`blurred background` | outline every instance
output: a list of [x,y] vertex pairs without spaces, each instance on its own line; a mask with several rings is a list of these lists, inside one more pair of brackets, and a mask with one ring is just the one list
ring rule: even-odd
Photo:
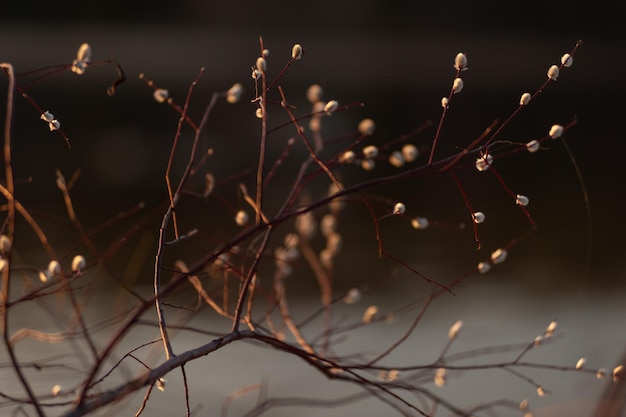
[[[58,230],[57,242],[72,248],[63,204],[54,182],[56,168],[69,177],[80,168],[81,175],[72,193],[78,213],[87,229],[144,200],[150,209],[141,224],[153,234],[166,198],[164,173],[178,118],[171,109],[153,101],[152,90],[137,78],[140,72],[163,88],[180,104],[201,67],[206,71],[191,101],[190,114],[198,119],[214,91],[223,91],[240,81],[247,90],[241,103],[217,106],[210,120],[205,145],[217,149],[210,167],[217,179],[254,163],[259,127],[248,99],[255,97],[249,70],[259,54],[259,35],[270,52],[269,71],[275,76],[289,59],[292,44],[299,43],[306,49],[303,59],[291,67],[281,83],[291,103],[306,110],[305,88],[314,83],[323,85],[326,99],[337,99],[340,103],[363,102],[366,106],[333,117],[326,133],[331,136],[353,131],[364,116],[374,118],[378,128],[370,143],[381,144],[408,132],[430,120],[436,125],[414,140],[422,147],[430,145],[441,110],[440,98],[448,93],[455,71],[452,65],[457,52],[466,52],[469,62],[462,93],[454,97],[437,154],[451,154],[468,144],[496,119],[503,120],[516,108],[521,92],[533,92],[545,81],[547,69],[582,40],[573,65],[503,132],[499,139],[523,142],[544,136],[552,124],[579,123],[564,136],[576,160],[575,166],[560,142],[549,143],[551,150],[534,156],[520,155],[497,167],[511,188],[532,198],[529,208],[539,227],[528,237],[529,224],[497,183],[470,169],[461,177],[470,196],[496,221],[480,230],[485,249],[476,251],[471,230],[428,229],[423,235],[406,234],[407,223],[390,223],[386,240],[393,253],[432,275],[448,278],[465,270],[512,237],[522,237],[506,264],[460,291],[468,296],[460,305],[454,300],[442,304],[442,310],[480,324],[526,329],[559,317],[569,318],[572,339],[578,347],[595,352],[599,361],[614,362],[626,344],[624,336],[609,324],[626,313],[617,299],[624,295],[626,272],[626,218],[624,214],[626,137],[620,121],[624,116],[626,3],[622,1],[429,2],[321,1],[303,3],[187,1],[165,3],[94,0],[51,5],[47,2],[12,2],[3,6],[0,16],[0,61],[13,63],[17,74],[72,61],[81,42],[91,44],[95,60],[115,59],[129,77],[110,98],[105,91],[117,76],[114,66],[93,66],[82,76],[67,72],[38,82],[27,89],[31,98],[58,117],[73,146],[69,150],[60,136],[50,132],[31,105],[17,97],[14,131],[14,164],[17,176],[33,180],[21,188],[22,200],[50,230]],[[376,191],[406,202],[410,214],[434,218],[447,225],[457,225],[467,210],[455,184],[447,177],[404,182]],[[376,247],[363,210],[347,214],[343,231],[354,238],[345,242],[338,292],[385,273],[388,268],[362,262]],[[189,130],[183,136],[173,173],[180,173],[191,138]],[[230,211],[205,209],[192,216],[218,216],[216,222],[229,221]],[[297,295],[316,294],[316,283],[290,283]],[[239,202],[234,186],[219,193],[235,207]],[[26,235],[22,249],[25,258],[41,256],[28,251],[37,245]],[[346,183],[372,177],[367,172],[346,172]],[[276,133],[276,153],[293,131]],[[147,272],[140,282],[150,283],[151,252],[143,265]],[[575,170],[579,169],[590,198],[586,202]],[[121,230],[99,234],[103,246]],[[435,327],[455,318],[442,314]],[[414,282],[409,278],[396,291]],[[581,384],[570,392],[585,391]]]

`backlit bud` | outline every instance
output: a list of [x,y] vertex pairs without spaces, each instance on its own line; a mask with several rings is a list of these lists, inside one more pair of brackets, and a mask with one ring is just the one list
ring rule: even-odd
[[264,118],[263,117],[263,111],[260,107],[258,108],[257,108],[255,112],[255,116],[260,119]]
[[556,124],[552,126],[551,127],[549,131],[549,135],[552,139],[556,139],[560,137],[561,137],[562,134],[564,129],[563,128],[561,125]]
[[12,243],[8,236],[4,235],[0,235],[0,254],[6,254],[11,250],[12,244]]
[[299,236],[295,233],[289,233],[285,236],[284,240],[284,244],[286,248],[295,248],[298,246],[299,242]]
[[491,268],[491,264],[487,262],[479,262],[478,266],[477,267],[479,273],[484,274],[488,272]]
[[418,156],[418,150],[414,145],[410,144],[406,144],[402,147],[401,151],[404,159],[407,163],[413,162]]
[[531,153],[533,153],[539,150],[540,146],[540,143],[536,140],[530,140],[526,145],[526,149]]
[[337,217],[332,214],[327,214],[322,217],[320,224],[320,228],[322,235],[328,238],[332,233],[336,232],[337,226]]
[[83,43],[79,48],[78,50],[76,59],[79,61],[88,62],[90,62],[92,53],[90,45],[87,43]]
[[427,218],[423,217],[418,217],[411,220],[411,224],[414,229],[424,229],[428,227],[429,225],[429,221]]
[[367,308],[364,313],[362,319],[363,324],[367,324],[371,323],[378,311],[378,307],[374,305],[372,305]]
[[445,368],[438,368],[435,373],[434,380],[435,385],[440,388],[445,386],[446,384],[446,375],[447,373]]
[[489,154],[483,154],[478,158],[476,159],[475,166],[478,171],[484,171],[488,170],[493,161],[493,157]]
[[312,84],[307,90],[306,94],[307,98],[310,103],[314,103],[318,102],[322,99],[323,95],[323,91],[321,86],[316,84]]
[[503,262],[506,260],[508,253],[505,249],[500,248],[492,252],[492,253],[490,257],[493,264],[498,264]]
[[523,106],[527,105],[530,101],[531,97],[531,94],[529,93],[523,93],[520,99],[519,105]]
[[343,163],[350,163],[354,162],[355,158],[355,153],[352,151],[346,151],[340,156],[339,161]]
[[517,194],[515,202],[518,205],[523,206],[527,206],[529,203],[529,199],[527,196],[519,194]]
[[336,255],[340,252],[342,245],[342,239],[340,234],[339,233],[333,232],[327,238],[326,247],[334,257]]
[[62,386],[58,384],[57,384],[53,386],[51,392],[53,396],[57,396],[62,390]]
[[549,69],[547,73],[548,78],[554,81],[556,81],[559,75],[559,67],[556,65],[552,65]]
[[464,85],[462,79],[460,78],[455,78],[452,89],[454,94],[458,93],[462,90]]
[[608,375],[608,370],[604,368],[601,368],[597,370],[596,374],[596,378],[598,379],[602,379]]
[[372,159],[365,159],[361,161],[361,165],[362,169],[366,171],[370,171],[374,169],[375,167],[375,161]]
[[50,120],[49,127],[50,131],[54,131],[60,129],[60,125],[61,125],[59,121],[55,119],[51,121]]
[[300,44],[294,44],[292,48],[292,59],[296,60],[300,60],[301,59],[303,54],[303,50]]
[[378,154],[378,149],[375,145],[371,145],[364,148],[363,149],[363,153],[364,157],[368,159],[371,159],[375,158]]
[[375,129],[375,124],[373,120],[368,118],[369,119],[365,119],[361,120],[358,126],[358,131],[363,135],[370,136],[374,133]]
[[157,379],[156,384],[158,390],[163,392],[165,389],[167,380],[165,378],[161,377]]
[[169,93],[167,89],[158,88],[153,93],[154,100],[155,99],[158,103],[162,103],[166,101],[169,97]]
[[571,66],[573,63],[573,58],[570,54],[566,53],[561,58],[561,62],[564,67],[571,67]]
[[400,151],[395,151],[390,154],[389,159],[389,163],[393,166],[398,168],[404,165],[405,161],[403,155]]
[[308,241],[314,237],[317,227],[315,219],[311,212],[308,212],[301,215],[296,218],[295,226],[296,230],[303,240]]
[[333,267],[333,258],[335,254],[330,249],[326,248],[322,250],[321,251],[319,257],[322,266],[328,270],[331,270]]
[[537,392],[538,396],[543,397],[547,394],[546,393],[544,389],[540,386],[538,387],[537,388]]
[[548,336],[552,336],[557,327],[558,324],[556,320],[550,322],[547,328],[546,327],[545,335]]
[[586,358],[583,357],[578,360],[575,367],[577,369],[581,369],[584,365],[586,362]]
[[45,112],[41,114],[41,119],[48,123],[54,120],[54,115],[48,111]]
[[50,261],[47,267],[47,272],[49,276],[59,275],[61,272],[61,267],[59,262],[55,260],[51,260],[53,261]]
[[86,261],[84,257],[80,255],[76,255],[73,259],[71,264],[71,268],[73,272],[80,272],[84,269],[86,265]]
[[264,57],[258,57],[256,61],[256,69],[262,73],[266,71],[267,69],[267,65],[266,61]]
[[357,302],[361,299],[362,295],[361,291],[357,288],[351,288],[343,299],[344,303],[349,304],[353,304]]
[[614,384],[615,383],[617,383],[619,379],[623,377],[623,369],[624,369],[623,365],[619,365],[614,368],[612,374]]
[[480,224],[480,223],[484,222],[485,218],[485,214],[482,212],[479,211],[472,214],[473,220],[476,224]]
[[231,104],[237,103],[240,99],[242,95],[243,91],[243,86],[239,83],[235,83],[227,92],[227,102]]
[[463,53],[458,53],[455,58],[455,60],[454,67],[459,71],[468,69],[467,68],[467,58],[465,54]]
[[325,106],[324,107],[324,112],[328,114],[330,114],[334,112],[338,107],[338,103],[336,100],[332,100],[328,102],[327,102]]
[[249,216],[247,212],[243,210],[239,210],[236,214],[235,219],[236,224],[240,226],[243,226],[247,224],[249,220]]
[[445,110],[446,108],[447,110],[449,101],[447,97],[443,97],[441,100],[441,105]]
[[393,214],[396,215],[405,213],[406,209],[405,205],[403,203],[399,202],[397,203],[396,203],[393,210]]
[[450,327],[448,336],[451,340],[456,338],[458,334],[462,327],[463,323],[461,320],[458,320]]

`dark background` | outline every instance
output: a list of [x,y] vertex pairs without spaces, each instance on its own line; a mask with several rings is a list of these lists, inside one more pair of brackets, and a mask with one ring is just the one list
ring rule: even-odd
[[[18,73],[72,60],[79,43],[90,42],[96,59],[117,59],[129,77],[112,99],[103,94],[116,75],[114,67],[92,67],[81,77],[68,73],[47,79],[28,90],[39,105],[58,116],[73,144],[70,152],[59,137],[48,133],[29,104],[17,99],[15,134],[15,165],[18,175],[34,178],[23,201],[63,216],[63,208],[54,185],[54,169],[61,168],[67,177],[77,168],[83,169],[73,197],[87,224],[93,225],[143,199],[155,207],[165,199],[163,173],[178,117],[170,110],[153,102],[150,90],[136,78],[141,71],[171,92],[180,104],[200,66],[207,70],[192,103],[192,115],[199,116],[211,92],[225,90],[235,82],[243,82],[250,98],[253,94],[249,71],[259,52],[259,35],[270,50],[270,70],[276,73],[288,59],[292,43],[300,42],[306,49],[304,59],[291,69],[283,84],[293,101],[303,106],[306,87],[313,82],[323,84],[327,98],[336,98],[342,103],[362,101],[367,105],[332,121],[337,132],[353,129],[362,117],[373,117],[379,126],[373,141],[380,143],[407,132],[429,119],[437,122],[440,112],[439,99],[448,92],[453,75],[452,60],[458,51],[467,52],[470,70],[463,74],[466,89],[454,99],[440,147],[442,154],[466,145],[496,118],[504,119],[514,110],[521,91],[533,91],[543,83],[548,67],[573,48],[578,39],[585,41],[574,62],[500,138],[524,142],[544,135],[553,123],[565,124],[577,117],[579,124],[566,135],[591,197],[586,207],[572,163],[557,141],[548,156],[524,157],[499,169],[514,190],[527,190],[539,228],[537,236],[520,245],[518,258],[545,256],[563,267],[559,282],[589,280],[603,284],[623,282],[626,255],[623,162],[626,149],[623,131],[626,6],[624,2],[420,2],[330,1],[280,3],[179,1],[174,3],[100,1],[59,4],[15,2],[4,6],[0,18],[0,60],[13,63]],[[208,134],[222,153],[214,168],[217,173],[250,166],[256,152],[241,152],[255,145],[259,128],[250,117],[253,109],[245,100],[235,107],[218,106]],[[428,184],[401,184],[387,192],[418,207],[417,213],[453,222],[463,215],[464,204],[450,179],[434,180]],[[521,235],[527,226],[519,212],[503,210],[496,229],[485,229],[485,240],[495,246],[502,236]],[[478,185],[473,170],[464,178],[473,197],[493,203],[507,199],[498,187]],[[433,232],[420,246],[429,254],[431,243],[449,242],[449,235]],[[588,245],[592,243],[591,274],[582,279]],[[472,248],[472,234],[459,238],[459,246]],[[593,237],[589,237],[585,208],[591,209]],[[434,133],[433,128],[417,140],[426,145]],[[225,196],[236,202],[235,191]]]

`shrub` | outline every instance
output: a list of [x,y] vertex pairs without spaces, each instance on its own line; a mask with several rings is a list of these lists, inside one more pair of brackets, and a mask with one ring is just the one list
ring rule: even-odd
[[[534,91],[520,93],[503,123],[495,122],[474,139],[451,151],[443,127],[466,86],[467,54],[450,55],[453,69],[449,90],[441,100],[441,118],[434,125],[427,121],[395,139],[380,139],[374,119],[363,118],[348,132],[337,130],[338,121],[364,105],[324,98],[323,88],[315,84],[306,90],[309,111],[282,85],[293,65],[306,65],[306,50],[296,43],[278,73],[271,64],[282,59],[271,57],[261,38],[259,56],[252,61],[250,87],[239,83],[212,95],[201,116],[194,115],[194,94],[205,73],[201,69],[182,102],[174,99],[166,87],[140,74],[158,104],[169,106],[179,119],[165,169],[165,204],[140,203],[90,228],[83,226],[71,196],[80,177],[56,170],[56,183],[73,230],[57,236],[43,214],[35,215],[22,200],[29,191],[15,174],[12,158],[12,123],[15,100],[23,98],[36,111],[52,133],[60,135],[72,152],[72,141],[64,131],[66,124],[28,95],[30,88],[66,71],[81,75],[100,65],[113,65],[119,75],[107,92],[113,96],[126,77],[122,66],[112,61],[93,61],[89,44],[82,45],[73,63],[15,75],[11,64],[2,64],[8,83],[4,146],[5,181],[0,187],[6,203],[0,247],[2,255],[2,332],[8,360],[2,364],[4,380],[9,373],[16,381],[2,394],[2,406],[16,415],[84,415],[103,410],[122,410],[129,395],[145,393],[136,413],[159,414],[150,404],[153,389],[177,392],[179,384],[166,381],[179,375],[184,397],[177,406],[191,416],[204,401],[193,388],[204,379],[220,385],[222,375],[197,375],[194,367],[235,342],[273,348],[285,356],[306,363],[317,373],[355,388],[351,394],[330,399],[306,391],[297,397],[266,396],[267,382],[252,381],[231,391],[222,404],[222,415],[242,402],[242,415],[259,415],[278,407],[352,407],[372,396],[398,415],[494,415],[507,407],[531,413],[527,400],[498,398],[472,405],[456,402],[445,391],[463,371],[470,380],[475,373],[492,369],[504,370],[543,396],[549,391],[527,373],[535,369],[621,378],[622,366],[607,371],[585,366],[584,360],[568,364],[546,364],[526,359],[530,352],[558,338],[555,320],[535,337],[517,344],[487,345],[464,351],[453,351],[463,331],[463,321],[454,321],[446,333],[420,341],[421,349],[431,351],[443,343],[434,360],[416,363],[396,362],[437,298],[455,294],[464,284],[513,257],[517,242],[527,233],[504,228],[485,241],[480,231],[493,215],[465,184],[495,179],[504,202],[493,217],[534,231],[535,223],[528,195],[509,186],[499,167],[523,163],[519,154],[544,152],[559,141],[568,153],[566,137],[576,120],[561,124],[539,119],[545,134],[522,142],[502,139],[502,132],[513,128],[518,115],[569,72],[580,42],[556,64],[546,67],[546,77]],[[213,114],[237,103],[250,117],[236,123],[257,123],[258,139],[227,138],[232,154],[206,134]],[[409,189],[447,178],[462,202],[455,221],[441,220],[427,206],[442,199],[440,184],[428,195],[413,196]],[[413,262],[406,250],[416,246],[413,228],[442,245],[427,250],[439,261],[463,268],[459,273]],[[375,300],[402,275],[419,279],[413,290],[396,295],[393,304],[379,305]],[[38,238],[38,248],[22,261],[13,244],[32,232]],[[143,284],[145,250],[154,253],[151,293]],[[287,294],[301,286],[310,292],[314,281],[318,299],[314,304]],[[345,339],[365,337],[379,339],[369,345],[346,346]],[[100,314],[99,293],[113,288],[118,295],[105,295],[107,315]],[[21,356],[33,342],[50,347]],[[470,249],[471,257],[455,256],[458,244]],[[260,395],[253,405],[244,400],[252,392]],[[363,269],[373,272],[366,276],[352,276]],[[456,229],[459,241],[445,233]],[[250,96],[252,109],[241,107]],[[65,245],[67,234],[77,239]],[[134,335],[147,328],[139,341]]]

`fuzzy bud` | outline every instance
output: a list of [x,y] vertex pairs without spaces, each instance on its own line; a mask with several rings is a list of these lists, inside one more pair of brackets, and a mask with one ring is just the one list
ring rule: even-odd
[[479,273],[484,274],[490,271],[491,267],[491,264],[487,262],[479,262],[478,266],[477,267]]
[[322,217],[320,224],[320,228],[322,235],[328,238],[331,234],[336,232],[337,228],[337,217],[332,214],[327,214]]
[[0,235],[0,254],[6,254],[11,250],[12,244],[12,243],[8,236],[4,235]]
[[358,130],[362,135],[369,136],[373,135],[373,134],[375,130],[375,124],[373,120],[368,118],[369,119],[365,119],[361,120],[358,126]]
[[418,150],[414,145],[410,144],[405,144],[402,148],[401,152],[404,159],[407,163],[413,162],[418,156]]
[[42,113],[41,116],[40,116],[42,120],[48,123],[55,119],[53,114],[48,111]]
[[547,73],[548,78],[554,81],[556,81],[559,75],[559,67],[556,65],[552,65],[549,69]]
[[395,151],[390,154],[389,159],[389,163],[393,166],[397,168],[401,167],[404,165],[405,161],[403,155],[400,151]]
[[357,288],[351,288],[343,299],[344,303],[349,304],[353,304],[357,302],[361,299],[362,295],[361,291]]
[[267,66],[266,59],[262,56],[260,57],[258,57],[256,61],[256,69],[262,73],[266,72],[267,68]]
[[321,101],[321,100],[323,96],[323,91],[321,86],[317,84],[312,84],[307,90],[306,97],[307,95],[307,100],[311,103],[315,103]]
[[528,152],[533,153],[538,151],[540,147],[540,143],[536,140],[530,140],[526,145],[526,150],[527,148]]
[[430,224],[428,219],[424,217],[417,217],[411,220],[411,224],[414,229],[424,229],[428,228],[429,224]]
[[353,163],[356,157],[354,152],[350,150],[345,152],[339,157],[339,161],[343,163]]
[[53,261],[50,261],[47,267],[47,271],[46,271],[49,276],[59,275],[61,272],[61,266],[59,262],[55,260],[51,260]]
[[332,100],[328,102],[327,102],[325,106],[324,107],[324,112],[330,115],[332,113],[338,108],[338,103],[336,100]]
[[529,203],[529,199],[527,196],[519,194],[517,194],[516,197],[515,203],[518,205],[523,206],[527,206]]
[[228,103],[232,104],[237,103],[240,99],[243,93],[243,88],[242,84],[238,83],[235,83],[227,92],[227,96],[226,98]]
[[530,102],[531,98],[531,94],[529,93],[523,93],[520,99],[519,105],[524,106],[528,104]]
[[556,124],[552,126],[549,131],[549,135],[552,139],[556,139],[562,136],[563,130],[564,130],[562,126],[557,124]]
[[464,85],[463,80],[460,78],[455,78],[452,89],[453,89],[453,93],[456,94],[460,92],[463,89]]
[[396,203],[393,210],[393,214],[395,215],[404,214],[406,210],[406,209],[405,205],[401,202],[397,202],[399,203]]
[[447,109],[448,108],[449,100],[447,97],[443,97],[441,100],[441,106],[445,109]]
[[366,171],[370,171],[374,169],[376,164],[374,160],[372,159],[365,159],[361,161],[361,168]]
[[59,130],[61,125],[59,120],[55,119],[49,122],[49,127],[50,131],[54,131]]
[[586,358],[582,357],[577,361],[577,362],[575,366],[575,370],[576,368],[577,370],[582,368],[586,362]]
[[236,224],[240,226],[243,226],[247,224],[249,220],[249,216],[247,212],[243,210],[239,210],[236,214],[235,219]]
[[303,49],[300,44],[295,44],[294,46],[293,44],[291,55],[293,60],[300,60],[302,57],[303,53]]
[[154,91],[153,96],[155,100],[159,103],[162,103],[166,101],[169,97],[169,92],[167,89],[159,88]]
[[503,262],[506,260],[508,253],[505,249],[500,248],[492,252],[492,253],[490,257],[493,264],[498,264]]
[[378,155],[378,148],[373,145],[369,145],[371,146],[366,146],[362,151],[365,158],[370,159],[376,158]]
[[467,69],[467,58],[465,54],[463,53],[458,53],[455,58],[455,61],[454,66],[458,71],[462,71]]
[[477,224],[483,223],[485,219],[485,215],[483,212],[479,211],[478,212],[474,212],[472,215],[473,221]]
[[362,318],[362,323],[367,324],[371,323],[375,316],[378,312],[378,307],[374,305],[370,305],[365,311]]
[[561,58],[561,62],[564,67],[571,67],[571,66],[573,63],[573,58],[570,54],[566,53]]
[[489,168],[493,162],[493,157],[489,154],[483,154],[478,158],[477,158],[475,162],[475,166],[477,170],[482,172],[488,170]]
[[84,269],[86,265],[86,261],[84,257],[80,255],[76,255],[73,259],[71,264],[71,268],[73,272],[80,272]]
[[463,323],[461,320],[457,320],[450,328],[449,331],[448,336],[450,340],[456,339],[457,336],[462,327]]
[[435,372],[434,381],[435,385],[440,388],[445,386],[447,381],[446,375],[447,373],[445,368],[438,368]]

